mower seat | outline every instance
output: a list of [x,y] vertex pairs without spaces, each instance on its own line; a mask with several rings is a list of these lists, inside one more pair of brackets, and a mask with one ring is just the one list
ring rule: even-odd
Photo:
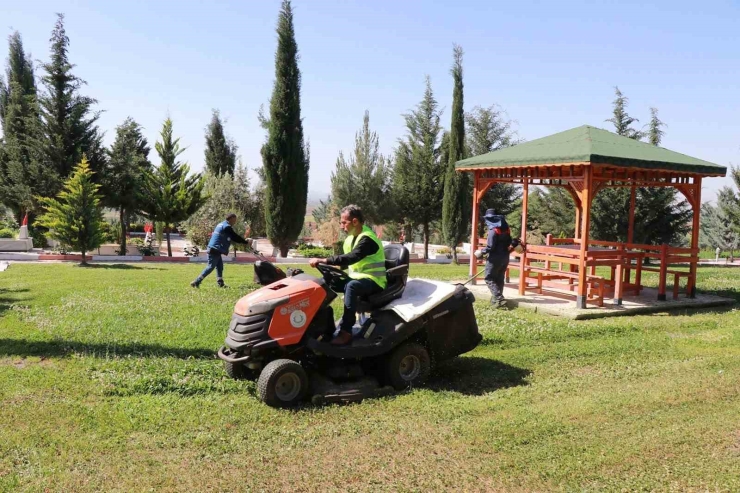
[[401,297],[405,288],[407,281],[409,269],[409,252],[402,244],[390,244],[384,247],[387,286],[383,291],[369,296],[360,298],[357,312],[370,312],[385,305],[393,300]]

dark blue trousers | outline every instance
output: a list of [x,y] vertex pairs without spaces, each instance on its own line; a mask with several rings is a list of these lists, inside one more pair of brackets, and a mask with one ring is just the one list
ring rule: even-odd
[[383,289],[371,279],[362,279],[356,280],[352,279],[346,283],[344,289],[344,312],[339,327],[341,331],[351,332],[356,320],[356,313],[360,297],[366,296],[380,292]]
[[206,277],[215,269],[217,273],[217,278],[220,283],[224,282],[223,281],[223,262],[221,253],[216,250],[211,249],[208,253],[208,264],[201,273],[196,280],[199,285],[205,277]]
[[505,273],[509,263],[509,258],[508,254],[505,256],[499,256],[492,258],[490,256],[486,264],[485,273],[485,281],[489,288],[493,297],[497,300],[504,300],[503,292],[505,281]]

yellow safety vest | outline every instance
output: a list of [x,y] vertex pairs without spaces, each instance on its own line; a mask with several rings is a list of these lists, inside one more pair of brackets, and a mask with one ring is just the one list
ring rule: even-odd
[[372,255],[368,256],[356,263],[349,266],[349,277],[353,279],[371,279],[384,289],[387,285],[384,250],[382,243],[368,226],[364,226],[359,235],[355,236],[348,236],[345,240],[342,251],[346,254],[352,251],[354,244],[364,236],[371,238],[378,246],[378,251]]

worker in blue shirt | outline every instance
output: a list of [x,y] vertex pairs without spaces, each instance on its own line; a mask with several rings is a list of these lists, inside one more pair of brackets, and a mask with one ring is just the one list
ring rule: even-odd
[[[214,269],[217,271],[217,285],[222,288],[226,287],[223,278],[223,264],[222,255],[228,255],[231,243],[231,241],[242,244],[247,244],[249,240],[241,237],[232,229],[237,220],[237,215],[233,213],[229,213],[224,221],[218,224],[214,230],[208,245],[208,263],[206,267],[202,272],[190,285],[195,288],[199,287],[204,278],[208,276]],[[245,233],[249,235],[249,227]]]

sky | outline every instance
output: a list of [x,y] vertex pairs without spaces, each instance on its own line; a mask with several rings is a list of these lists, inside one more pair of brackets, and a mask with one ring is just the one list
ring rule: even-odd
[[[663,147],[726,166],[740,164],[740,2],[734,1],[531,1],[504,2],[496,1],[293,0],[294,18],[302,78],[302,112],[305,134],[311,145],[310,196],[327,195],[339,150],[350,153],[365,110],[369,111],[371,129],[378,132],[382,154],[390,154],[405,131],[402,114],[414,108],[423,97],[425,76],[430,76],[435,96],[444,112],[442,122],[449,129],[452,92],[451,67],[453,42],[464,48],[465,109],[497,104],[515,124],[519,138],[531,140],[585,124],[609,129],[615,85],[629,98],[628,113],[647,125],[653,106],[667,126]],[[251,169],[261,166],[260,148],[266,136],[256,117],[262,104],[267,109],[274,79],[275,29],[280,0],[139,1],[113,2],[60,0],[0,1],[0,34],[7,36],[17,29],[33,59],[46,63],[56,11],[64,13],[74,73],[87,82],[82,93],[97,99],[106,144],[112,144],[116,127],[129,115],[142,125],[152,148],[166,116],[173,118],[175,134],[187,148],[182,156],[195,171],[203,168],[204,133],[213,109],[219,109],[246,165]],[[729,178],[705,180],[703,198],[711,200]]]

